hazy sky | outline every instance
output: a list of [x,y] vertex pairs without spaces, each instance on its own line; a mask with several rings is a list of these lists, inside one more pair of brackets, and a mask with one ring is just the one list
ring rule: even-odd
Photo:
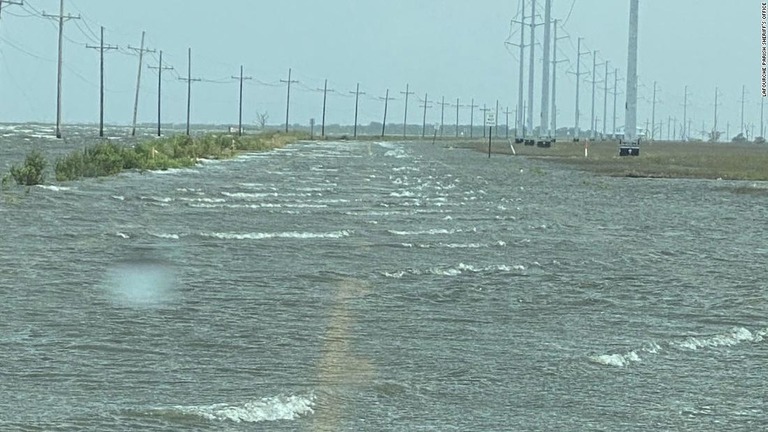
[[[403,98],[406,82],[415,93],[409,101],[409,123],[421,123],[420,98],[469,102],[515,108],[518,89],[518,51],[504,41],[519,42],[519,26],[509,24],[519,14],[520,0],[314,0],[222,0],[215,2],[184,0],[65,0],[65,11],[83,18],[65,23],[63,122],[98,122],[98,51],[84,46],[98,43],[99,26],[105,26],[106,42],[121,47],[106,54],[106,121],[125,125],[130,123],[139,58],[126,47],[139,47],[141,31],[145,29],[147,47],[164,51],[164,60],[177,69],[164,75],[163,91],[164,121],[183,122],[186,114],[186,84],[177,78],[187,75],[187,47],[192,48],[192,76],[206,80],[193,84],[192,121],[198,123],[237,123],[238,85],[231,77],[238,74],[241,63],[252,78],[245,87],[244,122],[253,123],[256,111],[268,111],[271,123],[282,123],[285,113],[285,86],[278,81],[286,78],[289,66],[299,83],[292,87],[291,122],[308,123],[310,117],[321,118],[323,79],[337,92],[329,93],[327,123],[353,123],[354,97],[348,93],[361,83],[360,124],[381,120],[385,89],[393,96],[388,121],[402,122]],[[683,87],[689,85],[689,115],[695,130],[712,127],[715,85],[720,88],[719,130],[729,122],[732,136],[740,127],[742,85],[746,86],[745,122],[760,125],[760,0],[640,0],[639,75],[641,80],[638,125],[651,116],[652,84],[658,82],[657,123],[672,116],[682,119]],[[39,16],[37,10],[57,14],[58,0],[25,0],[25,6],[5,5],[0,20],[0,121],[55,121],[57,23]],[[575,70],[576,37],[583,37],[583,49],[598,50],[598,62],[608,60],[611,73],[617,66],[620,78],[625,75],[629,0],[553,0],[553,16],[562,23],[560,34],[572,37],[558,41],[558,56],[569,61],[558,65],[558,126],[574,125],[575,76],[565,71]],[[138,120],[152,123],[156,117],[157,73],[144,67]],[[581,87],[581,127],[589,126],[592,75],[585,75]],[[619,82],[618,125],[623,124],[624,82]],[[596,112],[602,118],[603,97],[602,84],[598,84]],[[428,111],[428,122],[440,121],[439,103]],[[455,123],[455,107],[446,107],[446,124]],[[582,56],[582,71],[591,71],[592,56]],[[541,75],[541,46],[537,47],[536,72]],[[157,53],[145,56],[145,64],[157,65]],[[536,120],[541,92],[537,84],[535,92]],[[469,121],[469,109],[461,109],[461,123]],[[612,118],[612,95],[608,98],[608,118]],[[537,1],[537,8],[543,17],[543,0]],[[537,28],[537,40],[542,41],[542,27]],[[604,67],[599,67],[597,77],[602,80]]]

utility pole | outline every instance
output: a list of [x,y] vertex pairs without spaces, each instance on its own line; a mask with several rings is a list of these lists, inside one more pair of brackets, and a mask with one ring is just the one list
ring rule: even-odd
[[[657,83],[655,80],[653,83],[653,91],[652,108],[652,112],[651,125],[655,125],[655,114],[656,96]],[[654,127],[654,128],[651,132],[651,140],[655,140],[655,126]]]
[[23,0],[22,1],[8,0],[0,0],[0,15],[2,11],[2,8],[6,6],[7,5],[24,5]]
[[388,93],[389,95],[389,89],[386,89],[385,97],[383,98],[379,97],[380,101],[382,98],[384,101],[384,111],[381,136],[383,138],[385,134],[386,121],[388,105],[388,101],[394,98],[389,98]]
[[299,81],[291,79],[292,68],[289,68],[288,76],[288,80],[280,80],[280,82],[287,83],[287,96],[286,109],[285,132],[288,133],[289,121],[290,95],[290,89],[292,83],[298,83]]
[[151,69],[158,69],[158,89],[157,112],[157,137],[161,136],[161,100],[162,78],[162,70],[172,70],[175,68],[168,66],[164,66],[162,61],[163,57],[163,52],[161,49],[159,52],[159,62],[157,67],[147,66]]
[[63,62],[62,58],[63,50],[63,26],[64,22],[73,19],[80,19],[80,16],[64,15],[64,0],[60,0],[60,11],[58,15],[51,15],[47,14],[43,11],[42,15],[45,17],[58,19],[59,23],[58,40],[58,57],[57,80],[57,106],[56,137],[60,139],[62,137],[61,132],[61,117],[62,95],[62,68]]
[[611,137],[615,139],[616,132],[617,110],[616,112],[617,102],[618,88],[617,86],[619,78],[618,77],[618,68],[614,68],[614,85],[612,95],[613,93],[613,117],[612,130]]
[[671,116],[668,116],[667,129],[667,139],[668,141],[672,139],[670,132],[672,121],[672,120]]
[[505,129],[506,127],[505,134],[505,138],[509,139],[509,115],[511,112],[510,110],[509,112],[509,107],[507,106],[504,112],[505,116]]
[[408,98],[410,94],[414,94],[414,92],[410,91],[409,90],[409,84],[407,84],[406,87],[406,91],[404,92],[400,92],[400,93],[405,95],[404,119],[403,130],[403,136],[405,139],[407,132],[407,120],[408,102]]
[[[491,111],[491,109],[486,107],[486,105],[484,104],[482,109],[479,110],[482,112],[483,112],[483,125],[486,117],[487,117],[487,112],[490,111]],[[483,138],[485,138],[486,137],[485,128],[484,126],[483,127]]]
[[137,78],[137,82],[134,105],[132,127],[132,131],[131,135],[135,137],[137,118],[137,114],[139,97],[140,91],[141,73],[143,65],[143,55],[145,52],[154,54],[155,50],[145,49],[144,46],[145,35],[145,31],[142,31],[141,42],[140,48],[134,48],[129,45],[128,49],[139,52],[139,62]]
[[188,75],[186,78],[182,77],[179,78],[180,80],[187,81],[187,103],[186,126],[186,135],[189,136],[190,134],[190,127],[191,105],[191,83],[194,81],[201,81],[201,79],[193,79],[191,72],[191,48],[188,48]]
[[247,76],[247,77],[243,75],[243,67],[241,64],[240,69],[240,73],[239,77],[233,76],[230,78],[234,79],[239,80],[239,108],[238,135],[241,136],[242,134],[242,117],[243,95],[243,84],[244,80],[250,80],[254,78]]
[[[114,45],[104,45],[104,27],[101,25],[100,32],[100,46],[93,46],[86,44],[86,48],[94,49],[98,49],[100,52],[100,117],[99,137],[104,137],[104,64],[104,54],[105,50],[116,50],[118,47]],[[0,0],[0,11],[2,6],[2,0]]]
[[687,118],[688,94],[688,88],[687,84],[684,88],[684,101],[683,108],[684,108],[682,125],[683,127],[683,133],[681,137],[681,140],[687,140],[687,130],[686,132]]
[[497,138],[498,136],[498,129],[499,109],[499,102],[497,98],[496,102],[495,113],[494,132],[496,136]]
[[440,130],[440,134],[441,138],[443,137],[444,121],[444,116],[445,106],[451,104],[445,102],[445,98],[446,97],[442,96],[440,104],[441,106],[441,111]]
[[552,135],[555,139],[557,136],[557,114],[556,91],[557,68],[557,64],[568,60],[557,60],[557,41],[560,39],[564,39],[568,37],[562,37],[558,38],[557,34],[558,24],[558,19],[554,19],[554,26],[553,49],[552,74],[552,91],[551,114],[551,127]]
[[354,120],[353,137],[356,138],[357,136],[358,110],[358,108],[359,96],[361,94],[365,94],[365,92],[360,92],[360,88],[359,83],[357,83],[355,91],[351,91],[348,93],[355,94],[355,115]]
[[596,54],[598,50],[592,51],[593,57],[592,79],[591,81],[592,87],[591,110],[591,128],[590,137],[594,140],[596,136],[595,109],[595,95],[596,83],[601,81],[596,80],[596,70],[597,66],[603,65],[603,63],[598,64],[596,61]]
[[580,135],[579,121],[580,115],[579,103],[581,75],[588,73],[586,72],[580,72],[580,62],[581,56],[589,54],[589,51],[581,52],[581,42],[583,38],[579,37],[577,40],[577,47],[576,70],[575,74],[576,76],[576,87],[575,110],[575,115],[574,136],[575,140],[578,140]]
[[742,89],[742,96],[740,101],[741,103],[741,132],[742,134],[746,134],[744,119],[744,113],[745,93],[745,87],[743,84]]
[[473,138],[473,129],[474,123],[473,125],[474,109],[479,106],[474,104],[474,100],[472,97],[470,106],[470,139]]
[[[550,52],[551,0],[545,0],[544,30],[543,45],[544,43],[543,52],[542,91],[542,97],[540,115],[540,133],[549,138],[552,134],[549,130],[549,106]],[[498,120],[498,112],[497,117]]]
[[455,106],[456,108],[456,118],[455,135],[457,139],[459,136],[459,110],[461,107],[465,107],[465,105],[461,105],[460,103],[460,99],[458,98],[457,97]]
[[536,22],[535,0],[531,0],[531,22],[530,43],[529,66],[529,74],[528,103],[528,109],[527,116],[528,114],[527,125],[529,130],[533,132],[533,113],[534,81],[534,73],[535,51],[535,32]]
[[[322,90],[323,92],[323,102],[322,117],[321,136],[325,138],[325,127],[326,107],[327,93],[329,90],[327,87],[327,79],[325,79],[324,84],[324,86]],[[317,89],[318,91],[321,89]],[[332,88],[331,91],[333,91]]]
[[608,74],[609,74],[608,70],[609,60],[604,63],[605,67],[604,78],[603,77],[604,85],[604,98],[603,111],[602,134],[602,139],[605,139],[606,134],[607,118],[607,107],[608,85]]
[[422,138],[425,138],[426,117],[427,108],[431,108],[432,106],[427,104],[429,103],[427,92],[426,94],[425,92],[425,96],[422,108],[423,108],[423,119]]

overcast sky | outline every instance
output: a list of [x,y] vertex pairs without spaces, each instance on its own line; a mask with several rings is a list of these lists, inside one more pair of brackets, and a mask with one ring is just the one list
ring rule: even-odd
[[[329,89],[327,123],[353,123],[354,97],[348,93],[361,83],[360,124],[381,120],[385,89],[390,89],[390,121],[402,122],[403,98],[406,82],[415,93],[409,101],[409,123],[421,123],[420,99],[441,99],[492,106],[498,98],[502,106],[514,111],[518,90],[518,50],[504,42],[519,42],[519,26],[510,23],[519,17],[520,0],[259,0],[223,0],[212,2],[181,0],[65,0],[65,11],[82,18],[65,22],[63,122],[98,122],[99,52],[84,46],[98,44],[99,26],[105,26],[106,42],[121,48],[106,54],[106,122],[130,124],[139,58],[127,46],[139,47],[141,31],[146,30],[146,46],[164,53],[164,60],[176,69],[163,75],[164,121],[183,122],[186,114],[186,84],[177,78],[187,75],[187,47],[192,49],[192,77],[205,79],[192,85],[192,123],[236,124],[238,87],[233,77],[244,64],[246,74],[254,78],[245,85],[244,122],[254,123],[256,111],[268,111],[271,123],[282,123],[285,113],[285,84],[289,67],[298,83],[292,87],[291,122],[305,123],[321,116],[323,79],[328,79]],[[638,125],[650,118],[653,81],[658,83],[656,123],[671,116],[682,119],[684,85],[689,85],[689,111],[695,130],[712,128],[715,86],[720,87],[719,130],[730,121],[731,136],[741,127],[741,86],[746,86],[745,121],[760,128],[760,0],[640,0],[639,75],[641,80]],[[25,0],[23,6],[4,5],[0,21],[0,122],[25,121],[55,122],[57,23],[39,16],[39,12],[58,14],[58,0]],[[614,67],[625,76],[629,0],[554,0],[552,17],[560,20],[560,35],[571,36],[558,42],[558,57],[570,61],[558,64],[558,126],[574,125],[575,76],[566,72],[575,70],[576,37],[583,37],[583,50],[598,50],[597,62],[609,61],[611,91]],[[157,64],[157,52],[145,56],[138,121],[153,122],[156,117],[157,72],[145,67]],[[589,71],[581,85],[581,127],[590,124],[592,56],[582,56],[582,71]],[[624,83],[619,82],[618,125],[623,125]],[[603,118],[603,89],[598,83],[597,116]],[[428,111],[428,122],[440,121],[439,103]],[[455,107],[446,106],[446,123],[455,123]],[[541,75],[541,45],[536,47],[536,75]],[[542,91],[537,84],[534,104],[537,114]],[[469,122],[469,109],[461,109],[461,123]],[[612,118],[613,98],[608,96],[608,119]],[[604,67],[598,67],[597,80],[603,79]],[[537,41],[542,41],[542,27],[537,27]],[[543,16],[543,0],[537,1],[537,8]]]

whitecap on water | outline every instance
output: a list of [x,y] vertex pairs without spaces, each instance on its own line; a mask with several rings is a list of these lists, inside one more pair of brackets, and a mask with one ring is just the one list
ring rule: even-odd
[[596,363],[611,366],[620,367],[624,367],[633,362],[640,362],[641,360],[635,351],[631,351],[625,354],[606,354],[593,356],[589,357],[589,360]]
[[220,232],[204,233],[199,234],[204,237],[233,240],[253,240],[279,238],[307,239],[328,238],[340,238],[349,236],[350,232],[346,230],[340,230],[340,231],[320,233],[310,232],[270,232],[242,233],[224,233]]
[[59,186],[51,185],[37,185],[38,188],[44,189],[57,192],[62,191],[68,191],[73,189],[70,187]]
[[252,423],[265,421],[294,420],[303,415],[313,414],[314,396],[289,396],[285,397],[279,396],[278,397],[264,398],[239,404],[217,404],[197,406],[174,406],[173,410],[183,414],[195,415],[211,421],[229,421],[237,423],[245,422]]
[[761,342],[765,333],[759,331],[754,333],[747,329],[742,327],[735,327],[727,333],[710,337],[691,337],[679,342],[673,342],[674,346],[690,350],[696,350],[706,348],[711,348],[733,346],[745,342]]

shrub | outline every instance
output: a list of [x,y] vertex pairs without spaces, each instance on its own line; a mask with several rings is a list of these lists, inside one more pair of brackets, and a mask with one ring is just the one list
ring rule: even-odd
[[24,164],[20,167],[13,165],[10,170],[11,176],[17,184],[21,185],[30,186],[36,185],[44,183],[45,178],[44,171],[47,165],[47,163],[42,153],[37,150],[33,150],[26,156]]

